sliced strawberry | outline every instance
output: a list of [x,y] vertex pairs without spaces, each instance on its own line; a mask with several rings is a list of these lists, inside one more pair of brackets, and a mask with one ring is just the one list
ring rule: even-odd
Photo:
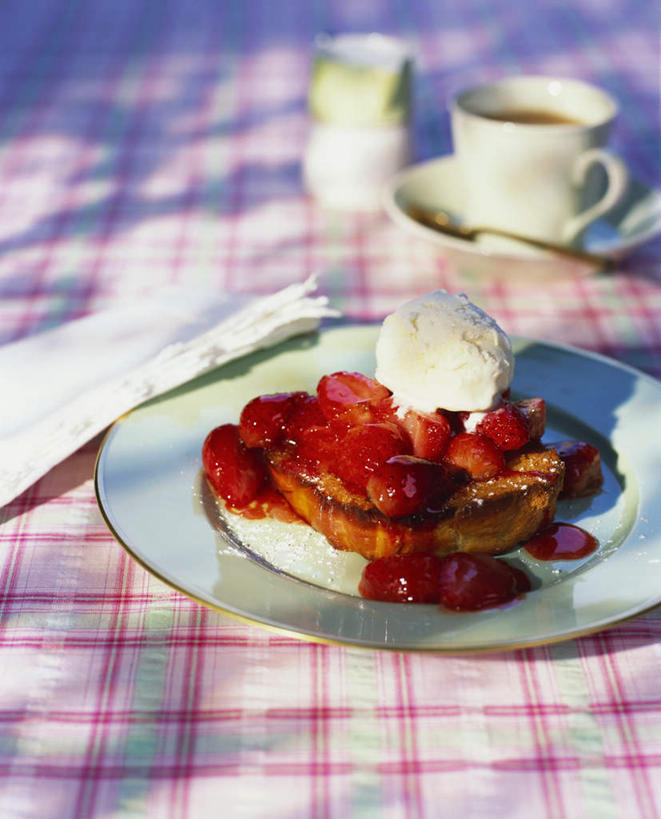
[[322,377],[317,387],[317,394],[321,410],[329,421],[339,420],[350,425],[371,423],[377,420],[374,411],[375,404],[389,396],[389,390],[377,381],[360,373],[341,371]]
[[444,457],[452,464],[467,471],[472,478],[481,479],[491,478],[503,471],[505,467],[505,459],[503,453],[492,440],[478,433],[460,433],[451,439]]
[[398,406],[394,404],[392,396],[389,395],[381,399],[374,401],[371,406],[374,416],[375,422],[391,422],[401,426],[401,420],[398,414]]
[[337,460],[338,442],[346,433],[346,428],[337,428],[332,425],[304,427],[298,432],[295,451],[295,456],[303,469],[312,475],[330,471]]
[[434,554],[420,553],[413,553],[406,555],[396,555],[375,560],[368,564],[363,570],[359,586],[359,592],[364,598],[388,602],[413,603],[437,603],[439,599],[439,586],[441,562],[440,558]]
[[525,581],[503,561],[487,555],[456,552],[442,558],[439,583],[440,589],[440,601],[443,606],[454,611],[475,611],[503,604],[512,600],[521,592],[526,590]]
[[517,590],[517,595],[526,593],[532,590],[532,583],[530,578],[523,569],[507,564],[515,579]]
[[444,466],[409,455],[396,455],[377,467],[367,480],[367,494],[374,505],[387,517],[394,518],[410,515],[426,507],[429,502],[440,503],[452,494],[455,488],[454,481]]
[[546,425],[546,407],[544,399],[535,397],[518,401],[514,405],[521,413],[525,420],[530,440],[537,440],[541,438],[545,431]]
[[409,409],[399,423],[411,438],[413,453],[416,457],[423,458],[430,461],[440,461],[448,445],[451,435],[451,426],[447,418],[442,413],[420,413]]
[[378,423],[350,427],[336,445],[335,460],[330,467],[331,471],[343,480],[352,490],[361,492],[365,490],[369,478],[376,468],[393,456],[410,453],[410,446],[404,434],[396,425],[388,423]]
[[505,403],[500,406],[488,412],[476,428],[477,432],[489,438],[503,451],[516,450],[527,444],[530,438],[526,421],[523,414],[514,404]]
[[247,448],[239,436],[238,425],[226,424],[213,429],[205,439],[202,449],[202,460],[204,469],[211,484],[221,497],[231,505],[241,509],[253,500],[265,482],[267,475],[265,467],[257,450]]
[[560,496],[564,498],[575,498],[588,496],[597,492],[603,484],[603,478],[599,451],[593,446],[585,442],[575,441],[563,441],[545,445],[550,449],[555,449],[565,465],[565,473],[563,487]]
[[291,413],[297,396],[303,396],[307,393],[280,393],[258,396],[246,404],[241,413],[239,423],[239,435],[247,447],[265,447],[273,445],[282,439],[287,419]]
[[299,440],[303,432],[308,429],[327,425],[327,419],[322,413],[317,397],[304,392],[293,394],[289,411],[284,428],[284,437],[294,442]]

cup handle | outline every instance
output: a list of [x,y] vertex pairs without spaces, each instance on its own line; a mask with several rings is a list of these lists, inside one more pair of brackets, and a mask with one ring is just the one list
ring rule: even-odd
[[570,243],[575,241],[582,231],[592,222],[613,208],[621,199],[627,190],[629,177],[628,171],[623,161],[615,155],[601,149],[590,149],[579,156],[572,170],[572,183],[578,187],[585,183],[588,170],[594,163],[601,163],[606,171],[608,179],[606,191],[599,201],[568,221],[563,230],[563,242]]

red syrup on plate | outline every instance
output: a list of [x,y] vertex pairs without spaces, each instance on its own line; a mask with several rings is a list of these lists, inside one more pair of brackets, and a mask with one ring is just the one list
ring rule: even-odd
[[576,560],[588,556],[598,548],[598,542],[596,538],[584,530],[577,526],[565,523],[555,523],[539,533],[524,545],[525,550],[536,559],[544,561],[563,560]]
[[285,498],[271,484],[267,484],[248,505],[239,508],[228,505],[229,511],[249,520],[258,520],[269,518],[288,523],[295,523],[308,525],[294,510]]
[[442,608],[458,612],[467,612],[502,606],[511,602],[531,589],[531,584],[526,574],[520,569],[510,566],[507,562],[485,554],[475,554],[456,552],[442,557],[443,567],[441,572],[440,593],[440,603]]

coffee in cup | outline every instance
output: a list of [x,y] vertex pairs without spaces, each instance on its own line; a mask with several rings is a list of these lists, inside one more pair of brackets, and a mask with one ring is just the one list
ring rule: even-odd
[[[522,76],[508,78],[464,90],[452,100],[450,107],[454,147],[465,194],[465,220],[472,225],[489,226],[555,242],[578,243],[587,226],[614,207],[626,193],[628,176],[624,162],[605,149],[618,108],[612,97],[602,90],[580,81],[538,76]],[[594,165],[601,165],[602,173],[594,172]]]

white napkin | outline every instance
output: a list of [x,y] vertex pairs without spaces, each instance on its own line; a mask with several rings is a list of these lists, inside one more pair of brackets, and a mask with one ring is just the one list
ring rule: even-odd
[[191,292],[173,288],[142,300],[101,312],[0,348],[0,507],[9,502],[122,414],[150,398],[171,389],[216,366],[299,333],[314,330],[322,316],[338,315],[328,307],[326,297],[310,297],[317,284],[314,277],[263,298]]

